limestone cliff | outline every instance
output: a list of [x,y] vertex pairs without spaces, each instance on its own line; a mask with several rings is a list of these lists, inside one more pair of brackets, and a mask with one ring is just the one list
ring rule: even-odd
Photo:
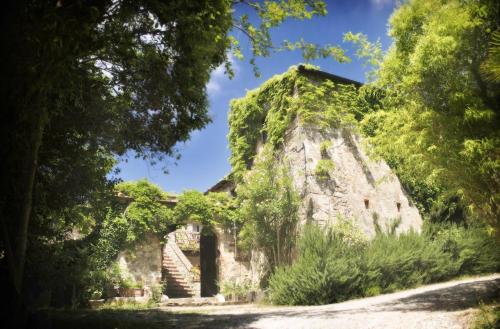
[[[303,222],[310,220],[323,225],[334,220],[339,216],[355,221],[362,230],[369,236],[373,236],[375,232],[374,221],[377,221],[381,228],[385,229],[395,222],[399,222],[396,232],[406,231],[412,229],[419,231],[422,224],[422,219],[417,209],[406,194],[397,177],[392,172],[388,165],[382,161],[371,161],[366,155],[362,147],[360,137],[346,129],[320,129],[311,125],[300,125],[296,119],[287,132],[282,151],[286,161],[290,166],[290,171],[295,187],[302,197],[301,218]],[[319,160],[326,157],[333,162],[334,167],[329,173],[328,179],[319,179],[314,172]],[[320,150],[320,145],[326,141],[330,141],[326,154]]]

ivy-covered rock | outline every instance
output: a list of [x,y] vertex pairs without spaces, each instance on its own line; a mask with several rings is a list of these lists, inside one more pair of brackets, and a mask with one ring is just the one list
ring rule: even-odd
[[[252,166],[256,151],[258,141],[266,142],[274,148],[278,148],[282,144],[287,130],[295,118],[299,117],[299,122],[313,124],[323,128],[347,126],[354,128],[358,122],[370,108],[371,102],[371,93],[359,90],[360,84],[353,81],[339,81],[343,78],[333,76],[323,77],[324,73],[309,65],[291,66],[287,72],[274,76],[257,89],[248,92],[246,96],[232,101],[229,116],[229,124],[230,128],[228,138],[231,151],[230,161],[236,181],[241,180],[244,172]],[[338,82],[332,81],[339,78]]]

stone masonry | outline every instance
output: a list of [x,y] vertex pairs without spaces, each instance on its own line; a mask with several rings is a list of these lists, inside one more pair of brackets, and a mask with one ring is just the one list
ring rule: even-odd
[[[419,231],[422,224],[422,219],[417,209],[408,197],[399,180],[384,161],[373,161],[368,158],[363,149],[361,138],[347,129],[333,129],[325,131],[313,126],[299,124],[297,119],[287,132],[283,149],[284,158],[289,164],[293,182],[302,199],[302,205],[300,211],[302,222],[311,220],[323,225],[335,220],[340,216],[353,221],[369,236],[373,236],[375,232],[374,219],[377,220],[382,229],[386,229],[395,221],[401,221],[395,232],[403,232],[411,229]],[[320,150],[320,144],[327,140],[331,142],[331,146],[328,150],[328,156],[334,163],[334,169],[329,173],[331,178],[325,181],[318,180],[314,173],[317,163],[322,157]]]

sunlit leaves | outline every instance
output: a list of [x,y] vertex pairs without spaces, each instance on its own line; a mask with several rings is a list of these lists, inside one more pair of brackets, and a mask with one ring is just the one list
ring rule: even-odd
[[498,30],[494,32],[493,31],[487,60],[482,64],[482,70],[486,78],[494,82],[500,82],[500,30]]
[[[233,29],[242,33],[249,39],[251,51],[250,63],[253,67],[255,75],[259,77],[260,73],[255,63],[255,57],[268,57],[274,52],[300,50],[304,59],[307,61],[320,58],[332,58],[341,63],[350,61],[342,48],[337,45],[321,45],[309,42],[302,39],[294,42],[285,40],[279,45],[275,45],[271,37],[271,29],[278,26],[289,19],[296,19],[300,20],[311,19],[316,16],[325,16],[327,13],[325,1],[315,0],[302,1],[296,0],[282,1],[284,0],[278,0],[274,1],[238,1],[235,3],[251,8],[256,17],[246,14],[233,18]],[[242,58],[240,45],[232,42],[231,47],[233,52],[237,58]]]
[[[492,54],[488,47],[494,46],[495,40],[490,28],[499,17],[496,8],[491,2],[455,1],[448,2],[415,0],[407,3],[398,8],[391,18],[390,34],[394,39],[394,44],[382,61],[375,86],[384,91],[381,108],[385,109],[383,113],[374,112],[365,117],[363,130],[368,136],[369,141],[379,155],[383,156],[398,172],[403,181],[413,185],[419,180],[427,184],[429,191],[439,190],[442,195],[458,194],[474,215],[480,216],[494,225],[498,225],[500,193],[500,178],[498,169],[500,165],[500,146],[498,100],[500,90],[496,84],[483,80],[481,73]],[[423,193],[416,200],[426,199]]]

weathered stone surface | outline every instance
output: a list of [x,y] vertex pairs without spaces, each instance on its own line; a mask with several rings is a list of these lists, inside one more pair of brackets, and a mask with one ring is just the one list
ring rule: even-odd
[[122,270],[131,274],[134,278],[136,282],[141,283],[147,288],[160,283],[161,279],[161,245],[159,240],[152,234],[147,234],[146,238],[141,242],[137,244],[134,248],[120,252],[118,258],[119,264]]
[[[400,218],[401,222],[395,232],[402,232],[411,229],[419,231],[422,224],[422,219],[417,209],[408,198],[399,181],[385,162],[381,161],[372,161],[365,155],[360,137],[346,129],[333,129],[325,131],[313,126],[300,124],[296,121],[290,128],[287,133],[283,148],[284,160],[288,162],[294,184],[302,199],[302,205],[300,211],[300,216],[303,223],[311,220],[323,225],[334,220],[339,216],[355,221],[365,234],[372,237],[375,233],[374,218],[378,218],[378,222],[382,229],[390,226],[392,222]],[[318,162],[322,157],[320,150],[320,143],[327,140],[331,142],[327,157],[333,161],[335,167],[330,174],[330,179],[324,181],[318,180],[315,174],[315,169]]]
[[252,275],[249,261],[242,260],[238,260],[238,251],[235,244],[234,236],[220,228],[217,231],[218,254],[219,282],[234,281],[238,281],[250,279]]

